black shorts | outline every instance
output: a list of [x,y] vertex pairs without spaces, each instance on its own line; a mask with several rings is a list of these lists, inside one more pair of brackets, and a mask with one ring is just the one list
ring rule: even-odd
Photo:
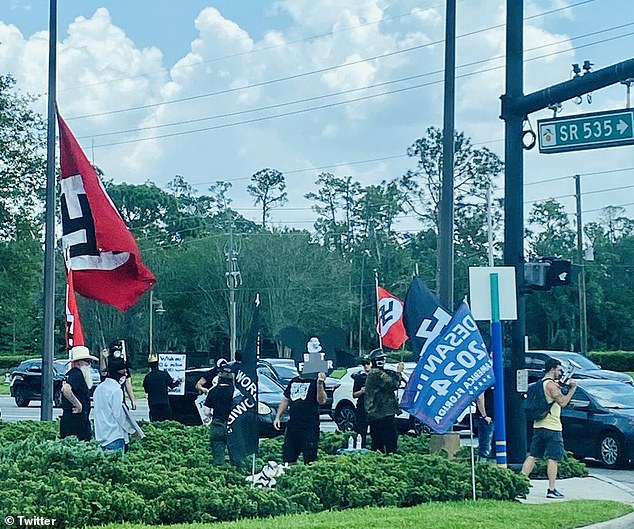
[[530,455],[537,458],[545,457],[552,460],[561,461],[564,457],[564,446],[562,432],[541,428],[535,428],[533,431],[533,435],[530,448]]

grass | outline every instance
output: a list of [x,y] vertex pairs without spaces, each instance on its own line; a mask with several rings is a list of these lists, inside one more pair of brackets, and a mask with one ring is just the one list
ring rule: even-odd
[[[578,500],[536,505],[492,501],[431,503],[409,508],[371,508],[297,515],[263,519],[249,519],[213,524],[183,524],[168,526],[172,529],[262,529],[277,529],[281,527],[291,527],[295,529],[348,529],[352,527],[362,527],[366,529],[382,529],[386,528],[413,529],[429,528],[444,529],[570,529],[618,517],[633,511],[631,506],[613,501],[588,501]],[[129,524],[117,524],[128,529],[145,529],[153,526]]]

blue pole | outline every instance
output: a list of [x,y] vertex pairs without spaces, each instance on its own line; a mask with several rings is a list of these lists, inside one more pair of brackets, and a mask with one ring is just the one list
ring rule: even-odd
[[507,467],[506,427],[504,397],[504,376],[502,330],[502,324],[500,320],[499,301],[499,279],[497,273],[491,273],[490,278],[491,306],[491,342],[493,357],[493,364],[495,380],[494,393],[494,408],[495,416],[494,420],[496,447],[496,462],[499,467]]

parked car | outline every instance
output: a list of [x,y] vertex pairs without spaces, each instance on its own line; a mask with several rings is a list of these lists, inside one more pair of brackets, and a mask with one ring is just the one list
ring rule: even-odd
[[634,386],[634,379],[628,374],[603,369],[586,357],[576,352],[539,350],[541,351],[526,351],[525,356],[526,367],[529,371],[529,381],[532,382],[543,377],[543,372],[545,361],[549,358],[554,358],[562,362],[565,368],[573,367],[573,378],[578,379],[599,379],[619,381]]
[[[291,380],[299,374],[294,359],[270,358],[258,360],[258,374],[262,373],[277,381],[285,388]],[[332,416],[332,407],[334,391],[340,386],[340,380],[332,377],[327,377],[325,381],[325,388],[327,399],[325,404],[321,406],[320,413],[322,415]]]
[[[340,385],[335,389],[332,404],[332,416],[339,430],[344,431],[353,431],[356,423],[356,399],[352,397],[352,393],[354,382],[354,376],[362,371],[362,366],[349,368],[346,373],[339,381]],[[396,424],[398,431],[402,433],[411,432],[418,434],[424,431],[428,431],[428,427],[424,425],[414,417],[402,410],[396,417]],[[403,377],[405,382],[416,367],[416,363],[412,362],[406,362]],[[403,381],[397,395],[400,402],[405,384]],[[396,364],[387,364],[386,369],[396,370]]]
[[594,379],[582,379],[577,381],[578,387],[568,406],[562,408],[561,416],[565,449],[572,452],[577,458],[594,458],[600,461],[606,466],[612,468],[622,467],[634,460],[634,387],[617,381]]
[[[259,373],[258,378],[258,409],[259,431],[260,437],[274,437],[280,434],[284,429],[289,417],[287,411],[281,416],[281,423],[282,428],[279,432],[273,428],[273,422],[282,399],[284,388],[277,382],[265,374]],[[169,399],[173,414],[173,419],[185,425],[201,425],[202,422],[194,401],[200,394],[195,387],[198,380],[208,372],[209,368],[187,369],[185,380],[185,395],[170,395]]]
[[[15,400],[16,406],[21,407],[25,407],[29,406],[30,402],[36,400],[41,400],[41,392],[42,358],[38,359],[32,359],[23,361],[15,370],[10,373],[10,394]],[[55,407],[61,407],[61,398],[62,400],[61,388],[66,374],[70,367],[70,360],[55,360],[53,363],[53,401]],[[93,386],[91,390],[91,396],[95,388],[101,381],[99,371],[93,367],[92,370],[92,376]]]

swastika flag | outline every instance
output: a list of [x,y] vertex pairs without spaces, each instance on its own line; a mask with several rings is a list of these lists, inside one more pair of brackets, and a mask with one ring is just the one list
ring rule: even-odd
[[125,311],[136,303],[141,295],[156,282],[153,274],[143,265],[137,243],[106,192],[95,170],[88,160],[65,122],[58,113],[60,141],[62,240],[67,270],[72,270],[75,291],[85,297],[91,298]]
[[378,301],[378,330],[381,336],[383,345],[393,349],[399,349],[408,338],[403,323],[403,302],[382,287],[377,287]]
[[69,351],[75,346],[85,345],[83,330],[80,321],[73,280],[73,270],[68,270],[67,276],[66,299],[66,346]]

